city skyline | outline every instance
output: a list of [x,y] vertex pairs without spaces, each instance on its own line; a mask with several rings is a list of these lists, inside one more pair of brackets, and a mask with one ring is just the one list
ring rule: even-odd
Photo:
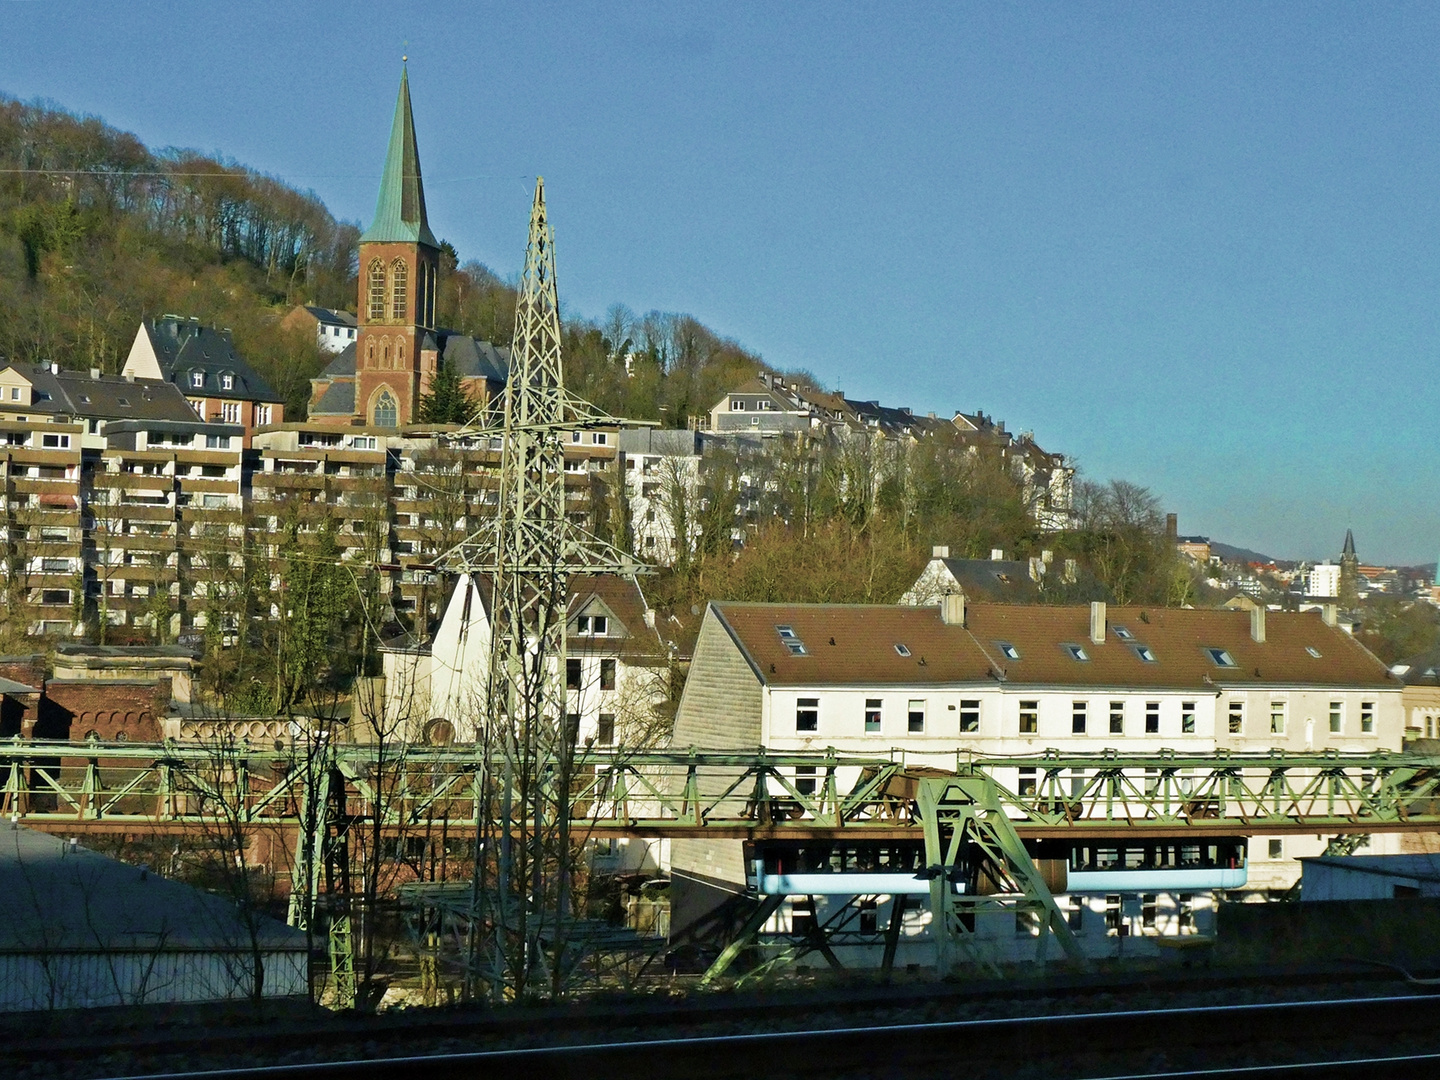
[[[195,10],[177,22],[170,6],[42,8],[10,3],[4,11],[5,92],[96,114],[152,144],[208,148],[317,192],[339,217],[369,221],[402,50],[408,52],[431,215],[438,234],[505,276],[519,269],[529,177],[546,174],[556,224],[562,297],[569,311],[599,318],[610,303],[691,313],[783,368],[805,367],[849,396],[937,411],[983,409],[1077,459],[1090,479],[1121,477],[1151,486],[1182,529],[1285,558],[1333,558],[1349,526],[1367,562],[1430,563],[1440,516],[1424,496],[1440,478],[1422,432],[1437,395],[1427,376],[1440,339],[1432,308],[1440,271],[1429,237],[1436,191],[1435,80],[1423,70],[1440,22],[1427,8],[1206,8],[1200,14],[1050,7],[1004,12],[931,8],[881,17],[853,9],[651,9],[538,15],[501,3],[477,17],[462,8],[404,8],[385,25],[337,22],[323,5]],[[161,81],[153,77],[156,41],[172,52]],[[39,47],[58,32],[72,45],[58,54]]]

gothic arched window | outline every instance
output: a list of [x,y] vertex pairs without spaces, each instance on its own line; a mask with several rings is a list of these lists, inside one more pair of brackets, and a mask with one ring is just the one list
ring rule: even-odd
[[390,367],[390,342],[388,337],[381,340],[381,349],[380,368],[387,371]]
[[396,427],[398,423],[398,404],[396,400],[387,389],[382,392],[375,404],[373,414],[373,424],[378,427]]
[[403,370],[405,365],[405,351],[403,341],[396,343],[395,362],[394,367],[398,370]]
[[368,317],[370,321],[382,321],[385,317],[385,272],[383,264],[380,259],[373,259],[368,268]]
[[428,289],[429,281],[426,264],[422,262],[418,265],[417,282],[416,321],[420,325],[428,326],[429,322],[427,318],[428,302]]
[[436,269],[433,264],[428,266],[427,271],[428,280],[427,297],[426,326],[435,326],[436,282]]
[[392,262],[390,271],[391,283],[391,316],[392,320],[402,321],[406,319],[408,283],[408,268],[403,259],[397,258]]

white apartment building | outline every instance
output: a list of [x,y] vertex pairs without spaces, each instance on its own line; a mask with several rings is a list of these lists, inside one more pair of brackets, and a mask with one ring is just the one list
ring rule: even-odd
[[[975,604],[955,594],[924,607],[712,603],[707,610],[676,719],[674,746],[904,755],[905,764],[953,771],[958,753],[1037,758],[1036,765],[995,770],[997,781],[1019,793],[1033,792],[1045,773],[1040,757],[1047,750],[1086,754],[1290,750],[1400,750],[1403,724],[1402,686],[1372,654],[1317,613]],[[1121,925],[1139,937],[1205,931],[1211,917],[1209,890],[1165,891],[1154,883],[1088,876],[1096,867],[1072,862],[1074,889],[1057,898],[1094,955],[1113,955]],[[677,840],[672,843],[674,926],[683,933],[689,913],[711,911],[755,882],[739,841]],[[1231,855],[1209,853],[1209,888],[1282,889],[1297,880],[1300,857],[1322,854],[1328,837],[1238,839]],[[925,915],[907,916],[905,941],[914,962],[925,962]],[[1126,866],[1124,850],[1086,856],[1104,866]],[[827,898],[802,898],[802,918],[818,918]],[[997,959],[1019,958],[1022,943],[999,942]],[[783,930],[794,901],[773,920]],[[814,785],[814,778],[796,775],[797,790]],[[1170,852],[1176,867],[1198,861]],[[1386,838],[1377,836],[1371,851],[1387,850]],[[858,777],[836,776],[841,791]]]
[[1307,574],[1306,592],[1308,596],[1326,598],[1336,598],[1340,595],[1341,572],[1342,568],[1337,564],[1332,564],[1327,560],[1310,568]]

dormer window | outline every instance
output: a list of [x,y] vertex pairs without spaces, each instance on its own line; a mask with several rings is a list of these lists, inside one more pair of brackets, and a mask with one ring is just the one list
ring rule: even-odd
[[221,375],[221,386],[222,390],[234,390],[234,374],[226,373]]
[[193,388],[203,388],[205,381],[205,377],[203,371],[193,371],[190,376],[190,383]]

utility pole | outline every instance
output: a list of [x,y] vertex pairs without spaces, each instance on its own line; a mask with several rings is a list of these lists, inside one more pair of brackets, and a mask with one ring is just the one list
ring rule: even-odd
[[[565,392],[553,236],[546,209],[543,178],[537,178],[501,420],[456,433],[460,437],[500,436],[502,443],[497,512],[492,522],[441,558],[446,567],[489,579],[491,594],[491,642],[483,716],[476,742],[483,760],[500,760],[502,775],[485,775],[483,785],[496,801],[498,835],[482,837],[477,846],[472,908],[473,972],[488,983],[492,996],[533,992],[532,980],[548,978],[551,996],[561,992],[573,857],[569,825],[576,733],[569,718],[566,678],[566,632],[569,577],[575,573],[636,573],[634,558],[582,529],[567,516],[564,449],[573,432],[620,422]],[[487,964],[478,953],[493,946]]]

